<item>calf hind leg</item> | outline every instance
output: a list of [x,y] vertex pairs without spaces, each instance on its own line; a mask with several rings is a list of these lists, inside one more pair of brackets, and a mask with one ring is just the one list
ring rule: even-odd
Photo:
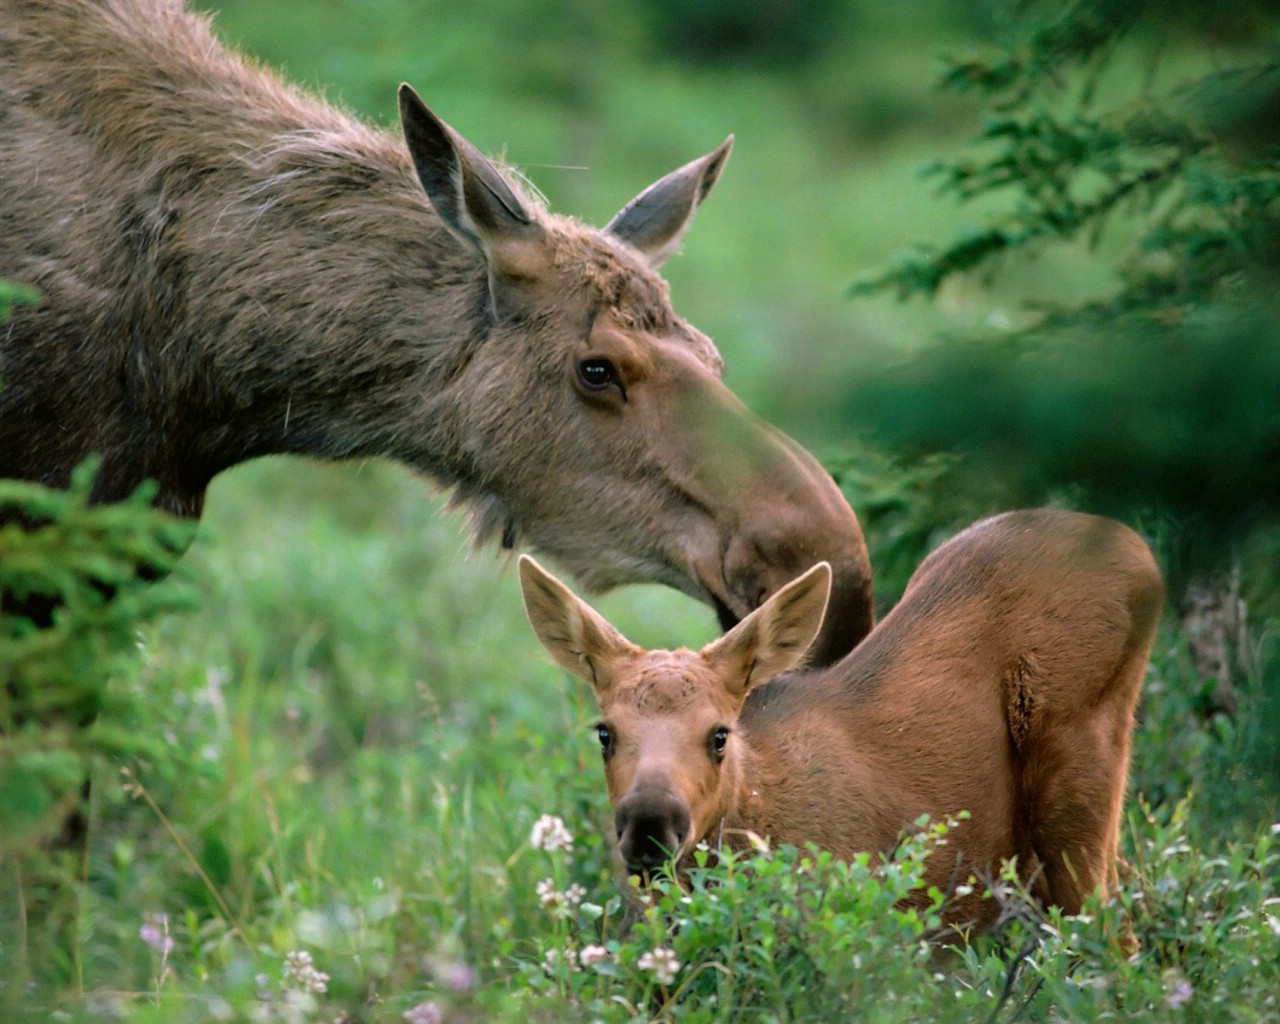
[[1087,893],[1101,889],[1104,895],[1115,882],[1119,825],[1127,776],[1128,738],[1115,736],[1116,728],[1107,723],[1096,723],[1088,730],[1075,726],[1070,744],[1037,753],[1038,770],[1033,769],[1033,793],[1032,846],[1043,866],[1042,883],[1048,903],[1077,914]]
[[1150,643],[1136,644],[1107,688],[1100,706],[1036,723],[1026,767],[1026,792],[1030,799],[1032,848],[1043,863],[1043,883],[1049,902],[1069,913],[1078,913],[1086,895],[1098,889],[1105,896],[1116,883],[1119,834],[1128,774],[1129,754],[1135,707]]

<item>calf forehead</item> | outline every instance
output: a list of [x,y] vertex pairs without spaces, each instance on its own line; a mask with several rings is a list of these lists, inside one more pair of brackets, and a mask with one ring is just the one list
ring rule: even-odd
[[695,714],[704,709],[729,710],[730,704],[725,689],[705,660],[691,650],[651,651],[638,660],[618,683],[609,703],[611,707],[621,707],[645,717]]

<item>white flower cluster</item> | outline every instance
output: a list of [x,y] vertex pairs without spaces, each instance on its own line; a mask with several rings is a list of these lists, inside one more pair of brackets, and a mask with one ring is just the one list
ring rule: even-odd
[[303,951],[292,951],[286,955],[283,972],[286,987],[295,987],[303,991],[315,993],[327,993],[327,984],[330,978],[329,974],[319,971],[315,967],[310,953]]
[[663,985],[670,985],[674,980],[681,966],[679,960],[671,949],[664,947],[656,947],[641,956],[636,964],[640,969],[653,973],[657,981]]
[[589,969],[610,959],[610,952],[603,945],[588,945],[576,952],[571,946],[565,949],[552,948],[544,956],[543,967],[548,973],[554,975],[565,969],[571,972],[583,969]]
[[597,964],[607,961],[609,957],[609,951],[602,945],[587,945],[579,952],[578,957],[580,963],[583,968],[589,968]]
[[405,1024],[443,1024],[444,1018],[444,1012],[438,1004],[432,1001],[427,1001],[418,1004],[403,1013],[402,1018]]
[[537,819],[531,832],[530,841],[532,848],[551,852],[558,851],[571,851],[573,847],[573,837],[559,816],[544,814]]
[[586,888],[574,882],[564,891],[557,891],[554,880],[549,878],[536,883],[536,893],[543,908],[556,915],[567,916],[582,902],[586,895]]

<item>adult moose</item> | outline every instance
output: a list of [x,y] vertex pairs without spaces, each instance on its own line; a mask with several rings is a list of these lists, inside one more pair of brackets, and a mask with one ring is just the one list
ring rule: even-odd
[[[829,668],[780,676],[801,662],[823,619],[831,576],[822,564],[782,589],[730,632],[700,651],[645,651],[633,645],[526,555],[519,566],[526,609],[536,633],[558,664],[592,684],[602,713],[598,728],[622,860],[632,872],[649,872],[672,854],[680,862],[700,840],[738,842],[746,830],[783,844],[813,842],[845,857],[862,850],[888,850],[922,813],[938,819],[965,809],[973,815],[952,834],[954,856],[934,853],[926,882],[943,888],[969,875],[992,878],[1003,860],[1016,857],[1020,875],[1037,898],[1074,914],[1087,893],[1113,885],[1134,710],[1163,598],[1163,580],[1148,548],[1134,532],[1113,521],[1060,510],[1013,512],[979,523],[944,545],[922,563],[899,603],[848,656]],[[997,909],[979,890],[950,904],[951,923],[989,924]]]
[[546,211],[403,86],[399,96],[403,142],[354,120],[221,48],[205,21],[172,0],[0,0],[0,277],[37,285],[44,299],[0,329],[0,474],[63,486],[72,468],[93,451],[105,457],[94,498],[116,500],[150,477],[158,481],[161,507],[198,517],[207,485],[222,468],[268,453],[304,453],[331,458],[387,455],[449,486],[472,514],[477,536],[544,551],[593,590],[638,580],[665,582],[714,606],[728,627],[815,560],[833,564],[837,612],[814,657],[834,661],[866,634],[871,621],[870,569],[855,518],[831,479],[800,446],[752,416],[720,382],[722,363],[711,341],[675,315],[657,269],[671,253],[727,161],[731,140],[650,186],[599,231]]

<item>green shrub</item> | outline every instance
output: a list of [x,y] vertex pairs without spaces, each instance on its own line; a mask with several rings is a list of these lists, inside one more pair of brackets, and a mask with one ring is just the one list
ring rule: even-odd
[[144,487],[129,500],[115,505],[90,505],[89,499],[96,463],[91,461],[77,469],[67,492],[17,481],[0,481],[0,549],[0,854],[30,847],[53,836],[78,796],[92,760],[98,757],[168,759],[163,742],[147,727],[146,698],[128,686],[139,668],[139,627],[162,613],[187,604],[180,587],[154,584],[154,577],[168,573],[192,534],[192,527],[151,509],[152,490]]
[[865,853],[846,864],[815,848],[782,847],[744,852],[699,850],[684,884],[658,879],[650,896],[608,894],[598,903],[573,894],[563,881],[575,857],[571,851],[549,851],[551,876],[539,888],[540,903],[550,920],[533,958],[517,961],[517,980],[537,1005],[608,1021],[764,1021],[899,1020],[933,1008],[942,995],[933,979],[935,951],[929,940],[940,934],[945,894],[931,889],[924,910],[903,905],[904,897],[921,886],[927,857],[956,823],[939,823],[904,841],[888,860]]

